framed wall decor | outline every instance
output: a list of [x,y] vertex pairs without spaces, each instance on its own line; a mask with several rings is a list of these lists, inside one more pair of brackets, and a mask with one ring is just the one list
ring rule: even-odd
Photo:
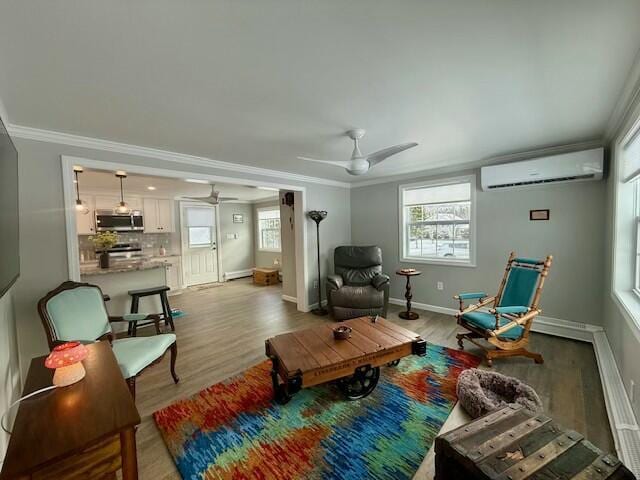
[[550,219],[550,210],[548,209],[539,209],[537,210],[530,210],[529,215],[530,222],[531,221],[546,221]]
[[242,214],[233,214],[233,223],[244,223],[244,215]]

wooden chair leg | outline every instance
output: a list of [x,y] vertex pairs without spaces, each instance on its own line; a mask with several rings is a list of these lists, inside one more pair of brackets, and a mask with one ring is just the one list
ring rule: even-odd
[[176,373],[175,370],[175,366],[177,355],[177,342],[175,342],[171,345],[170,350],[171,348],[170,368],[171,374],[175,383],[177,384],[179,382],[179,378]]
[[457,334],[456,337],[458,345],[460,350],[464,350],[463,339],[465,338],[466,334]]
[[134,376],[127,379],[126,380],[129,389],[132,397],[135,402],[136,394],[136,377]]

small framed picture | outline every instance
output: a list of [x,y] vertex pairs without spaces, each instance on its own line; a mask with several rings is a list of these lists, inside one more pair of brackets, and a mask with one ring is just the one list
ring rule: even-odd
[[244,223],[244,215],[242,214],[233,214],[233,223]]
[[548,209],[541,209],[539,210],[530,210],[530,214],[529,215],[530,221],[546,221],[550,219],[550,210]]

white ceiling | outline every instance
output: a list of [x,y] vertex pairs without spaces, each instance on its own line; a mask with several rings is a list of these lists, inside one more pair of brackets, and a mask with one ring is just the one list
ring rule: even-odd
[[[600,138],[640,45],[640,0],[348,0],[268,0],[179,2],[172,0],[96,1],[3,1],[0,19],[0,94],[13,124],[54,130],[337,180],[352,181],[457,163],[465,163],[509,152]],[[400,142],[417,141],[421,145],[384,162],[364,177],[353,177],[334,167],[297,161],[296,155],[348,159],[353,145],[342,133],[352,126],[369,130],[360,147],[366,153]]]
[[[191,196],[208,196],[212,190],[208,184],[192,183],[187,182],[183,179],[177,179],[133,174],[129,174],[123,181],[124,195],[139,195],[171,198]],[[80,193],[86,192],[97,193],[108,193],[119,194],[119,179],[111,172],[91,170],[85,169],[79,176]],[[278,191],[266,190],[240,185],[216,183],[216,189],[222,197],[233,197],[239,200],[252,202],[273,199],[277,199]],[[149,186],[155,187],[155,190],[148,190]]]

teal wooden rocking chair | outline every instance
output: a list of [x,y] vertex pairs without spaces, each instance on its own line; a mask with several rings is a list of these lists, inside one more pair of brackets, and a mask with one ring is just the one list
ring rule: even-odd
[[[38,304],[38,311],[44,326],[50,348],[68,341],[80,341],[85,343],[103,340],[109,341],[124,378],[135,400],[135,378],[145,369],[159,362],[168,349],[171,353],[170,371],[175,383],[180,381],[175,371],[177,352],[176,335],[172,333],[161,333],[159,324],[160,316],[153,314],[127,314],[121,317],[109,316],[107,312],[102,291],[99,287],[91,284],[68,281],[63,283],[40,300]],[[110,324],[116,322],[134,323],[139,321],[151,321],[155,324],[156,336],[115,338]]]
[[[542,290],[552,262],[552,255],[548,256],[543,260],[516,257],[514,252],[511,252],[498,293],[492,297],[483,292],[462,293],[453,297],[459,301],[459,311],[456,315],[458,324],[470,332],[456,335],[460,349],[464,349],[463,340],[467,340],[485,350],[487,364],[491,366],[494,358],[516,356],[524,356],[532,359],[537,363],[543,363],[542,355],[527,350],[530,330],[533,321],[541,312],[538,306]],[[496,348],[488,348],[476,339],[483,339]],[[479,302],[465,307],[464,300],[476,300]],[[489,307],[488,311],[480,310]]]

